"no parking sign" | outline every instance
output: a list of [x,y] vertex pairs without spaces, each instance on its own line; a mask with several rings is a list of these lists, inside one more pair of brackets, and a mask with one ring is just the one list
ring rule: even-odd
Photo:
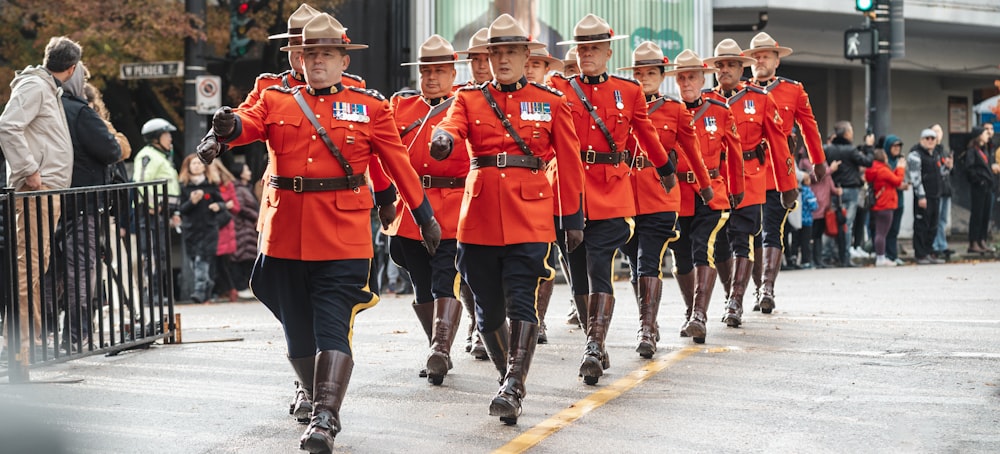
[[213,114],[221,105],[221,76],[203,76],[196,76],[195,82],[196,88],[196,111],[198,114],[207,115]]

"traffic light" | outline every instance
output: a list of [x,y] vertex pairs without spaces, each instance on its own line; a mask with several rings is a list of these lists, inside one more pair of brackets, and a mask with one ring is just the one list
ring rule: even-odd
[[236,0],[231,3],[231,32],[229,50],[229,56],[232,58],[242,57],[247,53],[252,42],[247,33],[253,22],[249,15],[253,6],[251,0]]
[[861,12],[870,12],[875,8],[876,0],[855,0],[855,5],[857,10]]

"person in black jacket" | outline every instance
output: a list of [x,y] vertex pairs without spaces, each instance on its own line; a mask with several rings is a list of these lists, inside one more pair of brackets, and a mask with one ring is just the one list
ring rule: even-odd
[[[839,121],[834,126],[835,135],[831,144],[825,145],[824,150],[829,165],[836,161],[840,161],[838,169],[831,174],[835,185],[843,189],[842,197],[843,205],[847,212],[846,224],[848,228],[843,242],[838,239],[838,244],[841,266],[847,267],[852,266],[847,248],[852,244],[851,231],[857,213],[859,192],[863,183],[862,178],[861,167],[868,167],[872,165],[871,157],[862,152],[860,148],[853,145],[853,127],[849,121]],[[870,136],[865,139],[870,140],[869,147],[874,143],[874,137]]]
[[988,142],[988,132],[983,128],[977,125],[972,131],[973,135],[969,142],[965,156],[966,175],[969,182],[970,194],[969,246],[968,250],[969,254],[992,252],[992,248],[986,243],[989,221],[990,204],[993,200],[993,171],[988,150],[986,146]]
[[196,303],[211,303],[209,296],[214,284],[211,265],[215,260],[220,226],[227,224],[231,220],[231,216],[221,195],[219,188],[220,178],[214,166],[206,166],[194,153],[184,159],[179,178],[181,185],[181,203],[179,209],[182,221],[183,239],[188,263],[191,268],[193,281],[191,299]]
[[[108,198],[100,193],[83,193],[65,196],[62,203],[65,212],[60,221],[63,241],[57,241],[54,247],[59,260],[55,262],[66,275],[66,287],[60,299],[62,308],[68,309],[67,314],[62,348],[75,350],[84,342],[90,342],[89,337],[91,322],[91,303],[97,296],[96,265],[99,259],[99,225],[107,225],[106,220],[99,224],[99,218],[107,216]],[[108,167],[122,159],[122,150],[114,135],[97,112],[89,106],[85,99],[84,88],[88,75],[85,65],[78,61],[76,71],[63,85],[62,101],[73,146],[73,171],[70,187],[76,188],[108,184]],[[51,288],[53,279],[45,279],[47,306],[54,309],[56,294]],[[50,266],[49,272],[55,272]]]
[[936,133],[930,129],[924,129],[921,134],[920,142],[911,149],[907,157],[907,170],[910,182],[913,188],[914,210],[913,238],[914,254],[918,264],[939,264],[945,261],[933,256],[933,240],[936,234],[940,209],[939,204],[942,181],[940,167],[940,157],[935,154],[935,147],[937,139]]

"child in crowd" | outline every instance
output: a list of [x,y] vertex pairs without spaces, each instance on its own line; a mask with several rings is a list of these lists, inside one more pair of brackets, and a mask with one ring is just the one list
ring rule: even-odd
[[800,178],[800,193],[801,215],[802,219],[801,223],[801,227],[797,235],[798,239],[796,243],[797,249],[801,251],[800,269],[809,269],[813,268],[812,261],[812,254],[813,248],[812,243],[813,235],[812,231],[814,222],[814,213],[818,208],[818,203],[815,195],[811,189],[811,177],[809,173],[803,172],[799,174]]
[[227,224],[232,219],[219,191],[219,177],[214,168],[205,166],[194,153],[184,159],[179,177],[181,187],[181,204],[179,210],[182,218],[183,238],[188,264],[192,271],[193,281],[191,299],[196,303],[211,303],[209,296],[214,284],[214,278],[211,272],[211,264],[215,260],[220,226]]

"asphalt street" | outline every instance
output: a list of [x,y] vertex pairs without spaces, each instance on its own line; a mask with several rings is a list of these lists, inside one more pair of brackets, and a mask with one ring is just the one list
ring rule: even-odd
[[[488,414],[489,401],[496,390],[496,372],[489,362],[475,360],[463,351],[464,335],[455,343],[454,368],[440,387],[416,377],[427,353],[426,340],[405,296],[390,296],[357,317],[353,338],[356,365],[342,413],[343,432],[337,437],[337,453],[479,452],[592,453],[639,452],[1000,452],[1000,262],[967,263],[945,265],[791,271],[779,274],[774,314],[747,313],[743,328],[730,329],[719,321],[723,310],[721,287],[715,289],[706,344],[698,345],[676,335],[684,313],[675,281],[666,278],[659,320],[663,336],[655,358],[645,361],[634,352],[638,313],[628,282],[616,283],[617,305],[608,340],[612,366],[597,386],[586,386],[576,374],[585,342],[582,331],[563,323],[571,295],[565,283],[556,286],[548,318],[550,344],[538,346],[528,379],[524,412],[516,426],[506,426]],[[294,377],[284,355],[284,340],[278,324],[258,302],[204,305],[180,305],[183,343],[127,352],[114,357],[94,356],[30,371],[33,379],[76,383],[0,385],[0,452],[147,453],[296,453],[302,429],[287,413]]]

